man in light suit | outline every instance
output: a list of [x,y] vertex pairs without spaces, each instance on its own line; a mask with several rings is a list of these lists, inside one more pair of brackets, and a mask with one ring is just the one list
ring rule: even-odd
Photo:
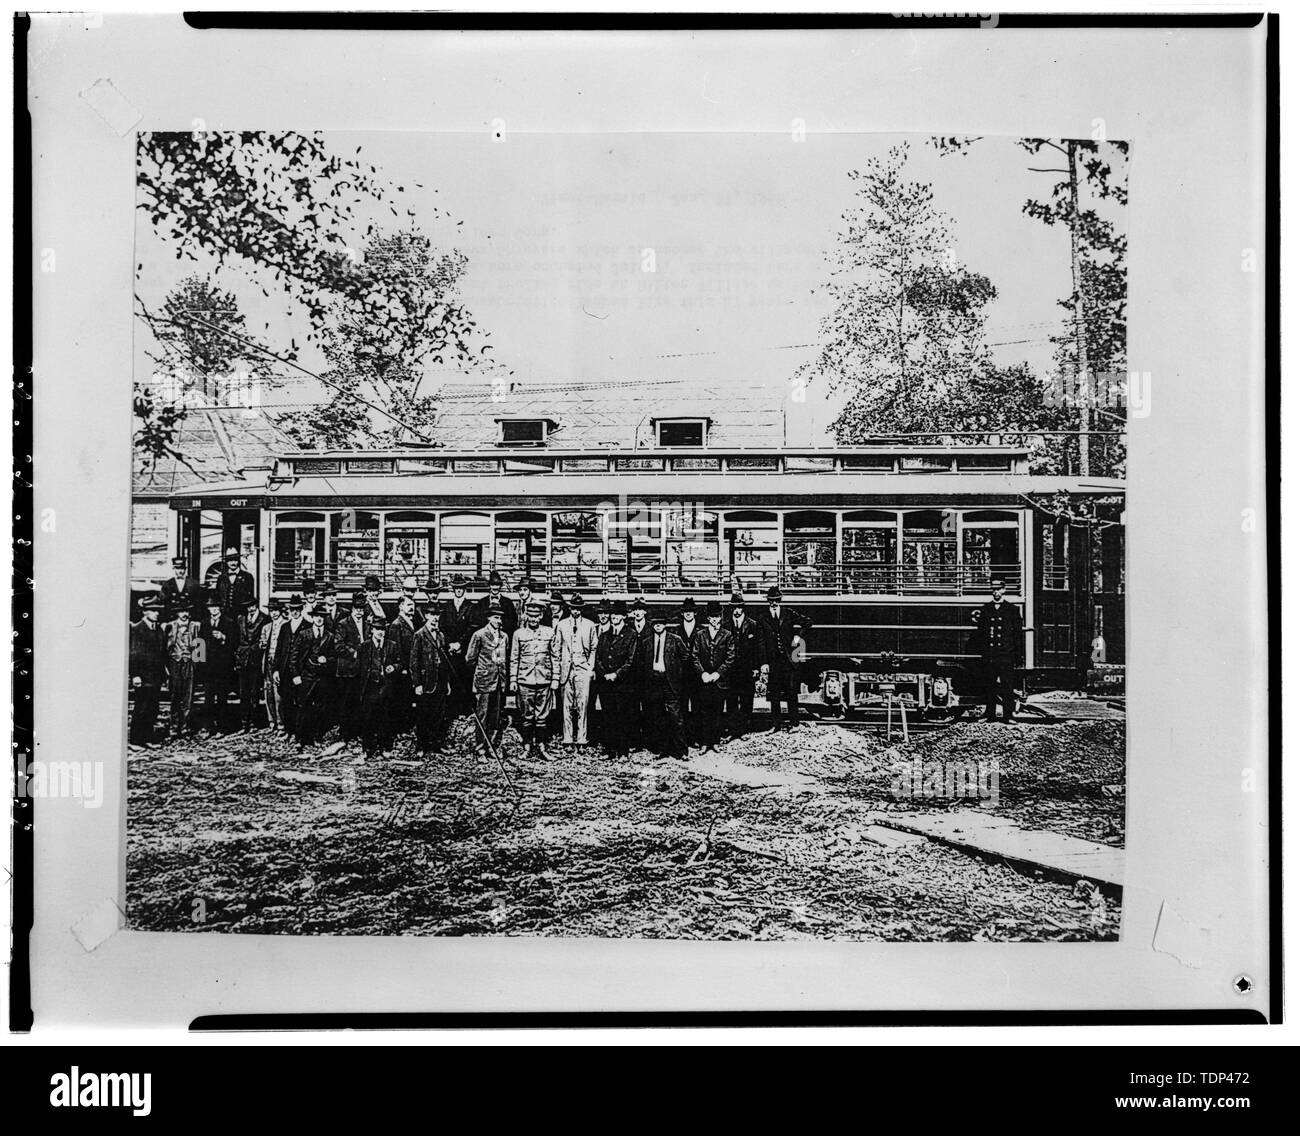
[[562,702],[562,745],[587,745],[588,710],[591,684],[594,671],[598,635],[596,625],[582,614],[583,600],[576,592],[568,600],[569,614],[560,620],[555,630],[558,641],[558,679]]
[[481,725],[485,753],[489,750],[487,738],[494,747],[500,743],[500,713],[507,677],[507,637],[502,626],[502,609],[500,605],[489,604],[487,625],[474,631],[469,639],[465,662],[475,702],[473,709]]

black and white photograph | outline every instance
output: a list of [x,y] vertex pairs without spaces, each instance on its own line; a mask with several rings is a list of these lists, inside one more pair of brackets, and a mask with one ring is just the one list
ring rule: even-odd
[[36,1018],[180,1025],[258,1014],[679,1012],[1269,1012],[1279,987],[1269,951],[1275,795],[1268,620],[1272,493],[1266,474],[1263,24],[1057,27],[993,15],[863,26],[644,27],[384,27],[382,19],[198,14],[36,18],[31,33],[33,361],[30,575],[34,727],[16,747],[37,867],[31,953]]
[[1116,139],[842,135],[811,144],[796,122],[790,135],[593,135],[484,140],[434,134],[142,132],[137,139],[136,334],[126,918],[140,930],[302,934],[512,935],[917,941],[1115,941],[1122,907],[1125,804],[1125,485],[1127,416],[1147,409],[1126,357],[1128,142]]

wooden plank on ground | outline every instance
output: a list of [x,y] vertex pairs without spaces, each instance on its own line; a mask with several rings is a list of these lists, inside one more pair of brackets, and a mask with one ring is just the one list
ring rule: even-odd
[[1024,709],[1058,720],[1124,720],[1126,716],[1124,712],[1105,703],[1084,699],[1045,699],[1041,701],[1029,701],[1024,704]]
[[1124,885],[1124,850],[1046,831],[1025,829],[1004,818],[968,810],[942,813],[888,813],[875,818],[878,824],[921,835],[960,849],[996,855],[1009,860],[1119,887]]

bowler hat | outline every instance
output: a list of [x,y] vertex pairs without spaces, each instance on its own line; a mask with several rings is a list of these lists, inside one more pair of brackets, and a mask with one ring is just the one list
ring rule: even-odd
[[693,597],[686,597],[681,604],[681,613],[694,613],[696,609],[696,603]]
[[628,615],[628,608],[626,602],[622,599],[613,601],[612,608],[612,615]]
[[716,601],[709,601],[706,607],[706,617],[710,618],[715,617],[720,617],[722,614],[722,606],[720,602]]

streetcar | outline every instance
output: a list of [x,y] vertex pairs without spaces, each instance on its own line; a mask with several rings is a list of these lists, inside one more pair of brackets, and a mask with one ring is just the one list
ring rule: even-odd
[[377,576],[390,606],[409,580],[432,599],[457,575],[466,578],[471,596],[483,593],[493,570],[504,576],[509,594],[524,575],[543,593],[644,601],[648,608],[675,611],[688,596],[699,605],[739,593],[756,613],[772,586],[812,624],[800,651],[801,699],[813,714],[851,717],[890,702],[922,716],[953,716],[979,701],[979,677],[971,642],[976,609],[990,598],[990,581],[1000,577],[1024,621],[1024,689],[1082,689],[1101,672],[1122,695],[1124,620],[1123,480],[1031,472],[1031,438],[882,442],[855,446],[815,447],[473,448],[414,445],[363,451],[285,453],[235,482],[200,484],[171,495],[170,554],[185,557],[191,575],[202,580],[228,547],[238,548],[264,602],[301,591],[305,579],[349,593]]

